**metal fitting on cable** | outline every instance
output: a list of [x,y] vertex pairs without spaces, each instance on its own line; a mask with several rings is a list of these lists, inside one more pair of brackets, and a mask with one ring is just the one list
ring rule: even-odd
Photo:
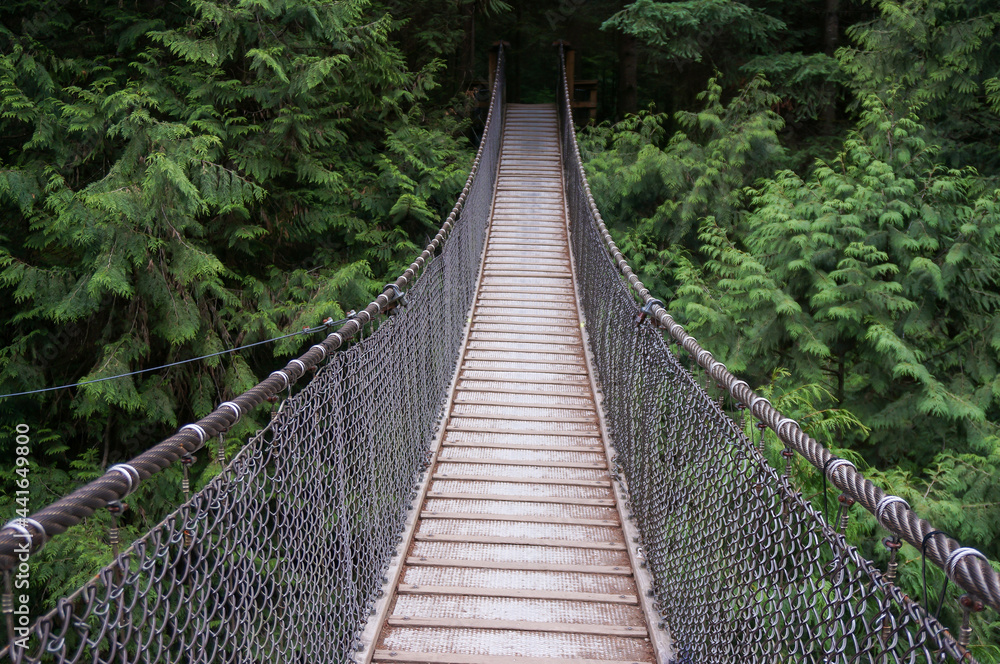
[[218,438],[217,454],[216,459],[220,467],[224,468],[226,464],[226,451],[225,438],[224,434],[220,432]]
[[902,545],[902,540],[895,535],[889,538],[885,538],[883,541],[884,546],[889,550],[889,559],[886,572],[883,578],[890,583],[894,582],[898,568],[898,552]]
[[876,506],[875,513],[876,518],[879,524],[883,525],[888,530],[895,531],[885,523],[884,518],[886,510],[890,505],[898,503],[903,504],[908,510],[910,507],[909,503],[901,497],[890,495],[886,495],[881,499],[879,500]]
[[202,445],[206,442],[207,438],[207,433],[204,428],[197,424],[188,424],[180,428],[180,433],[189,430],[195,432],[198,437],[200,445]]
[[855,466],[851,461],[844,459],[835,459],[828,463],[828,465],[825,470],[826,475],[830,480],[832,482],[837,469],[843,466],[846,466],[856,470]]
[[946,575],[954,581],[957,565],[964,557],[971,556],[977,557],[989,564],[989,559],[979,551],[970,547],[961,547],[951,552],[945,562],[944,568]]
[[389,304],[396,303],[401,306],[406,307],[409,303],[407,299],[406,294],[396,283],[389,283],[384,286],[383,290],[390,289],[394,292],[393,297],[389,300]]
[[196,459],[191,454],[186,454],[181,457],[180,461],[182,466],[183,473],[182,480],[182,491],[184,495],[184,502],[186,503],[190,497],[190,488],[189,469]]
[[[122,498],[126,497],[134,492],[138,487],[140,480],[139,472],[129,464],[117,464],[108,469],[108,473],[115,472],[119,473],[124,476],[128,483],[128,487]],[[196,425],[187,425],[190,426],[198,426]]]
[[119,552],[119,545],[120,541],[119,534],[119,517],[124,509],[123,505],[120,501],[116,500],[108,503],[107,508],[112,516],[112,523],[109,529],[109,542],[112,548],[113,559],[117,559]]
[[848,526],[850,513],[849,510],[852,505],[856,502],[852,497],[842,492],[837,498],[841,505],[840,514],[839,532],[841,535],[845,535]]
[[[635,320],[635,324],[638,328],[645,321],[646,317],[652,315],[652,307],[655,305],[665,308],[662,301],[658,299],[652,298],[647,301],[641,309]],[[654,320],[654,326],[655,324],[655,318]]]
[[964,648],[968,648],[971,641],[972,634],[971,621],[971,613],[984,611],[985,605],[984,601],[979,597],[970,593],[962,595],[959,600],[963,610],[963,619],[957,639],[957,643]]

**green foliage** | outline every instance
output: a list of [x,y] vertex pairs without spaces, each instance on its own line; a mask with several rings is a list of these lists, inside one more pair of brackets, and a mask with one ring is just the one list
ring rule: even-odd
[[772,91],[781,99],[780,105],[783,115],[788,121],[819,120],[825,109],[836,103],[837,88],[834,84],[841,85],[848,81],[836,59],[821,53],[806,54],[799,52],[759,55],[740,67],[741,71],[751,75],[762,74],[773,83]]
[[720,49],[709,49],[717,40],[726,42],[727,48],[736,48],[745,52],[760,48],[786,26],[783,22],[746,4],[729,0],[689,0],[678,2],[657,2],[653,0],[637,0],[604,22],[604,28],[616,28],[636,37],[644,43],[655,48],[658,57],[675,64],[691,61],[700,62],[705,58],[712,58]]
[[981,173],[995,175],[1000,167],[997,144],[1000,139],[1000,114],[996,105],[996,74],[1000,67],[1000,52],[995,48],[1000,32],[1000,13],[994,3],[983,0],[872,0],[878,14],[870,21],[850,26],[846,31],[856,44],[839,52],[841,64],[852,79],[851,86],[861,104],[869,93],[892,94],[895,110],[902,115],[918,111],[925,126],[933,131],[935,142],[942,146],[941,162],[954,167],[974,164]]
[[[857,43],[831,58],[805,52],[772,53],[743,62],[744,73],[765,72],[778,83],[764,96],[759,78],[740,87],[729,104],[714,80],[702,99],[719,100],[702,111],[675,114],[679,131],[669,138],[667,118],[651,114],[581,133],[587,170],[600,209],[641,278],[704,345],[838,455],[852,460],[879,486],[908,500],[921,516],[996,560],[1000,557],[1000,203],[995,167],[1000,89],[996,77],[996,13],[984,3],[935,2],[877,3],[875,18],[848,30]],[[787,168],[803,159],[785,148],[799,140],[783,129],[776,111],[795,124],[827,114],[838,84],[857,96],[843,144],[796,172]],[[870,558],[885,562],[884,531],[869,514],[855,509],[848,537]],[[984,661],[997,661],[998,623],[990,613],[974,620],[974,653]],[[919,552],[904,546],[899,583],[912,596],[923,597]],[[822,507],[822,474],[798,459],[792,470],[805,495]],[[953,586],[944,612],[947,625],[960,622]],[[783,467],[779,445],[770,432],[766,449],[776,467]],[[944,577],[932,569],[928,580],[935,594]],[[756,101],[734,115],[730,110],[743,98]]]
[[[378,287],[407,263],[461,189],[472,155],[464,135],[470,125],[454,111],[424,108],[441,63],[410,70],[392,38],[393,19],[363,0],[332,3],[319,0],[140,2],[125,6],[106,0],[86,4],[21,0],[0,6],[0,204],[6,220],[0,240],[0,305],[10,313],[0,333],[0,392],[14,392],[95,379],[206,354],[295,331],[368,302]],[[254,384],[280,361],[317,339],[299,336],[246,352],[60,392],[0,401],[0,429],[20,422],[52,429],[31,449],[36,479],[46,490],[30,498],[34,510],[90,479],[110,463],[130,457]],[[73,587],[107,558],[105,514],[45,549],[39,571],[53,597]],[[148,488],[157,498],[137,494],[123,521],[127,532],[136,534],[177,504],[179,477],[170,470]],[[230,433],[235,443],[267,417],[257,412]],[[0,494],[7,496],[10,478],[2,476]]]
[[762,78],[755,78],[729,104],[722,103],[722,88],[714,78],[700,98],[704,107],[698,112],[680,112],[676,119],[683,128],[664,144],[666,117],[661,114],[641,113],[613,126],[604,125],[583,131],[580,138],[590,183],[603,214],[610,220],[621,220],[621,245],[645,284],[655,291],[671,296],[678,281],[663,272],[685,262],[685,251],[698,246],[697,229],[702,218],[711,217],[728,228],[737,226],[746,197],[744,188],[758,178],[771,173],[784,156],[777,137],[783,120],[769,109],[777,101]]

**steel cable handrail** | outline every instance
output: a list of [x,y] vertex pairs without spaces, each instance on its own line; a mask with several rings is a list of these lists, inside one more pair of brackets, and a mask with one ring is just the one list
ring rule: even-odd
[[[829,481],[875,516],[878,523],[919,550],[926,550],[926,558],[945,571],[946,575],[961,588],[980,597],[988,606],[1000,612],[1000,576],[981,553],[961,544],[937,530],[932,524],[918,516],[903,499],[888,494],[865,477],[850,462],[836,463],[837,457],[816,440],[805,433],[797,422],[786,416],[734,375],[676,321],[642,283],[633,271],[611,236],[596,205],[585,174],[575,133],[571,131],[573,155],[591,212],[608,251],[610,260],[638,297],[643,311],[667,331],[728,393],[737,403],[744,404],[755,417],[772,429],[783,444],[794,450],[827,476]],[[561,43],[559,49],[561,80],[563,92],[561,121],[572,123],[570,97],[565,69],[565,52]],[[932,532],[943,535],[928,537]],[[564,161],[572,157],[564,154]]]
[[394,282],[386,285],[382,293],[335,332],[249,390],[216,408],[213,412],[194,423],[185,425],[173,435],[125,463],[119,464],[79,489],[23,519],[16,519],[0,529],[0,571],[15,567],[19,545],[30,539],[30,553],[36,553],[51,537],[61,534],[97,511],[133,493],[140,483],[166,468],[181,458],[200,450],[209,439],[230,429],[248,412],[290,386],[356,335],[359,331],[400,298],[404,288],[413,284],[452,231],[464,207],[479,169],[488,135],[493,127],[494,110],[503,92],[504,51],[499,45],[497,69],[482,137],[466,183],[451,213],[426,248]]

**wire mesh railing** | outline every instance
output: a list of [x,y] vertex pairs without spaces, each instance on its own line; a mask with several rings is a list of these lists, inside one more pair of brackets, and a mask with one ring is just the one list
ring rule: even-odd
[[[837,458],[732,375],[677,324],[632,272],[604,225],[587,183],[574,130],[563,50],[560,46],[561,80],[558,92],[567,201],[580,301],[616,455],[614,463],[627,488],[628,509],[641,534],[644,555],[654,580],[655,602],[675,644],[677,662],[791,661],[822,662],[902,662],[975,661],[967,651],[969,612],[957,638],[893,583],[900,540],[926,547],[927,559],[944,568],[948,576],[968,592],[969,608],[1000,607],[996,572],[974,550],[961,547],[915,515],[902,499],[885,495],[848,462]],[[677,360],[659,328],[641,322],[646,317],[660,325],[734,400],[776,433],[784,446],[785,470],[773,468],[742,428],[699,385],[699,380]],[[844,539],[848,506],[855,501],[866,508],[892,533],[889,570],[884,573]],[[832,525],[803,498],[790,476],[790,460],[796,452],[806,458],[843,492],[842,509]]]
[[[382,590],[383,576],[398,544],[419,474],[429,460],[429,447],[441,419],[474,296],[499,160],[504,90],[504,59],[501,47],[486,127],[468,181],[451,215],[428,247],[397,281],[347,324],[260,384],[157,446],[27,519],[14,520],[0,532],[0,562],[7,584],[3,605],[12,642],[0,654],[16,662],[350,662],[370,612]],[[228,463],[220,445],[221,472],[169,517],[133,543],[85,585],[28,626],[14,613],[10,573],[47,540],[102,508],[116,505],[152,474],[206,446],[252,408],[287,387],[316,366],[316,376],[300,391],[286,400],[272,421]],[[366,339],[334,353],[389,307],[395,310]]]

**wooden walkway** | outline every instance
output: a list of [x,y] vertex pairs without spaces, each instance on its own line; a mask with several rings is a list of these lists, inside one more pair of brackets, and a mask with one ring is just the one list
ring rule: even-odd
[[582,338],[569,253],[555,106],[508,105],[497,192],[479,291],[443,438],[385,620],[371,652],[375,662],[452,663],[545,662],[653,662],[655,658],[616,503]]

